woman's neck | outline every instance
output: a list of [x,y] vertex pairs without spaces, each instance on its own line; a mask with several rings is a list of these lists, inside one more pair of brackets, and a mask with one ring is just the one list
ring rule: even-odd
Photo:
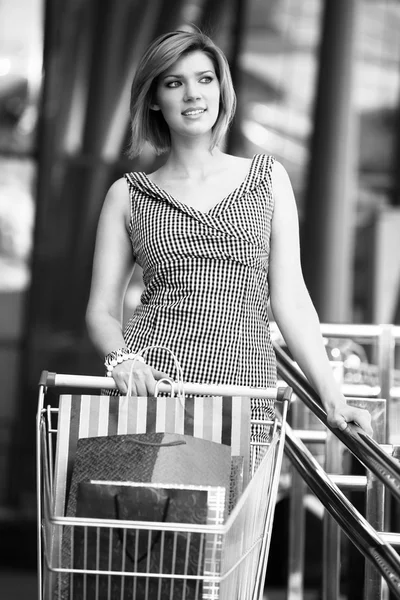
[[197,145],[193,147],[178,148],[172,147],[168,158],[163,169],[165,173],[173,174],[176,178],[189,179],[200,179],[206,177],[209,173],[215,169],[216,165],[220,163],[225,155],[216,147],[212,151],[208,147],[200,147]]

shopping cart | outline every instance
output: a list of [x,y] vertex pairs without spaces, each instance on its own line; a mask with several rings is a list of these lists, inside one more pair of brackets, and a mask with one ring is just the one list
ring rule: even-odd
[[[68,424],[61,421],[60,409],[48,404],[49,388],[70,389],[95,390],[116,388],[111,378],[55,374],[44,371],[39,382],[39,397],[37,418],[38,568],[38,600],[163,600],[167,598],[171,600],[262,600],[263,591],[284,447],[286,415],[292,392],[291,388],[263,389],[235,386],[184,384],[184,394],[205,397],[209,396],[239,398],[273,398],[278,402],[275,420],[256,422],[269,427],[268,440],[256,444],[258,448],[252,448],[251,475],[249,482],[225,522],[203,525],[176,523],[73,518],[64,516],[65,499],[60,498],[66,489],[58,481],[57,463],[60,459],[59,440],[67,435],[65,431]],[[125,550],[131,535],[148,539],[147,557],[150,557],[155,537],[159,540],[162,554],[164,540],[169,540],[168,548],[172,549],[171,568],[163,570],[162,559],[158,570],[147,561],[148,570],[137,570],[137,562],[128,568],[124,561],[116,567],[112,554],[112,536],[119,536]],[[70,547],[78,534],[84,541],[85,562],[77,568],[72,553],[65,557],[62,540],[69,539]],[[105,531],[110,539],[108,569],[100,568],[99,541]],[[186,541],[186,553],[183,567],[175,565],[177,542],[183,536]],[[194,540],[199,553],[196,573],[187,569]],[[160,393],[172,393],[169,384],[160,384]],[[117,579],[119,583],[117,596],[112,585]],[[74,583],[78,577],[81,583],[77,593]],[[89,538],[98,541],[93,545],[88,543]]]

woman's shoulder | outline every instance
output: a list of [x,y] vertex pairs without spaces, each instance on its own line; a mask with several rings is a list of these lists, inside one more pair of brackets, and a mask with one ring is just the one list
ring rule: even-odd
[[271,182],[267,185],[272,185],[275,194],[279,190],[286,191],[291,187],[291,183],[289,175],[283,164],[272,155],[266,154],[255,154],[252,159],[250,159],[254,170],[260,176],[259,181],[266,182]]
[[289,176],[287,171],[283,164],[279,160],[274,159],[273,161],[271,173],[273,183],[280,184],[287,184],[289,180]]
[[271,174],[271,179],[274,196],[277,200],[279,197],[279,202],[280,204],[284,203],[286,205],[289,199],[293,197],[293,190],[291,181],[288,173],[286,169],[283,164],[275,160]]
[[108,190],[106,194],[105,201],[105,205],[115,208],[119,208],[124,210],[127,205],[127,200],[129,200],[129,191],[125,177],[121,177],[112,183]]
[[125,176],[118,179],[112,183],[107,192],[107,196],[116,201],[122,196],[123,197],[129,194],[129,190]]
[[126,176],[124,175],[112,183],[109,189],[109,193],[113,194],[114,195],[118,195],[122,193],[125,193],[127,189]]

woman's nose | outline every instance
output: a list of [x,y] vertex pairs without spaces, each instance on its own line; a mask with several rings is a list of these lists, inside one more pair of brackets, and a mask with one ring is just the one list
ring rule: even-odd
[[185,92],[185,98],[184,96],[185,101],[189,101],[197,99],[199,99],[201,96],[200,92],[197,85],[194,83],[190,83],[192,84],[187,84]]

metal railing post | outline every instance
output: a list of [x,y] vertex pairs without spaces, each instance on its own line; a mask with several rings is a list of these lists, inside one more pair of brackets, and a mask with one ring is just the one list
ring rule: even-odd
[[[337,523],[330,514],[324,511],[323,524],[323,563],[322,578],[323,600],[337,600],[340,596],[340,528]],[[343,445],[337,437],[332,432],[328,430],[326,444],[326,452],[325,471],[328,473],[341,474],[343,470]]]
[[[340,528],[337,523],[329,513],[325,509],[323,520],[323,549],[322,572],[322,594],[323,600],[337,600],[340,595]],[[343,467],[343,446],[339,439],[328,429],[325,448],[325,469],[327,473],[338,474],[342,473]],[[331,362],[334,376],[339,385],[343,385],[344,373],[344,369],[343,362]]]
[[[291,464],[291,485],[289,495],[289,528],[288,551],[288,569],[287,600],[303,600],[304,576],[305,527],[305,504],[306,484],[300,473]],[[292,423],[294,428],[304,428],[306,417],[306,407],[297,397],[291,407]]]
[[394,358],[395,344],[394,330],[392,325],[381,325],[378,340],[377,362],[380,391],[380,397],[387,400],[386,410],[387,412],[385,439],[380,443],[392,443],[395,441],[391,439],[391,434],[395,432],[393,428],[393,408],[392,404],[391,391],[393,383]]
[[[366,519],[373,528],[379,531],[385,530],[385,486],[371,471],[367,470],[367,480],[365,505]],[[386,437],[387,403],[385,399],[348,399],[348,403],[357,407],[367,409],[371,414],[374,440],[381,445],[384,443]],[[388,589],[379,572],[372,565],[369,560],[365,562],[364,583],[364,600],[387,600]]]
[[[374,474],[368,471],[367,476],[366,507],[366,517],[368,522],[378,531],[385,531],[385,487],[377,478]],[[379,573],[368,560],[365,565],[364,592],[364,600],[388,600],[389,596],[389,591],[385,582]]]
[[[398,421],[398,410],[395,404],[398,400],[392,397],[392,388],[394,381],[395,355],[395,348],[396,342],[395,327],[390,324],[385,324],[380,326],[380,331],[378,341],[378,351],[377,355],[378,373],[380,392],[380,397],[387,399],[386,410],[386,418],[385,435],[383,443],[392,444],[398,442],[399,429],[400,425]],[[386,494],[384,501],[384,520],[381,527],[382,531],[390,531],[395,526],[399,523],[392,523],[393,518],[392,499],[390,495]],[[383,588],[381,596],[381,600],[388,600],[389,594],[386,584],[383,582]]]

